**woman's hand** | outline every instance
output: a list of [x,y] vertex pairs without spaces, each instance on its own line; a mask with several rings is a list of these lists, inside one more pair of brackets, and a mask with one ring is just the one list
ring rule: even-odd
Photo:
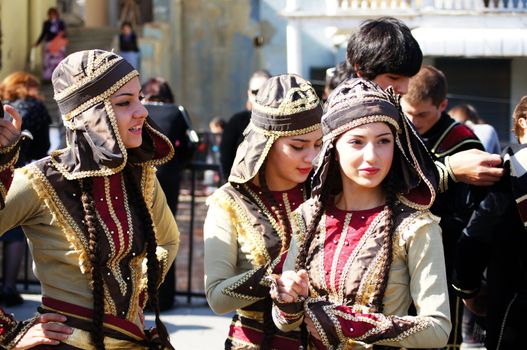
[[276,278],[276,284],[274,288],[271,288],[271,297],[279,303],[290,303],[297,302],[299,297],[307,297],[309,290],[309,278],[306,270],[299,270],[298,272],[292,271],[285,271],[280,277]]
[[4,113],[7,112],[14,118],[11,122],[5,118],[0,118],[0,147],[6,147],[11,145],[15,143],[19,138],[21,133],[22,119],[19,113],[12,106],[8,105],[3,105]]
[[36,322],[26,333],[20,340],[13,349],[18,350],[29,349],[38,345],[56,345],[70,336],[73,332],[73,329],[61,323],[66,321],[66,317],[62,315],[53,313],[48,313],[40,315]]

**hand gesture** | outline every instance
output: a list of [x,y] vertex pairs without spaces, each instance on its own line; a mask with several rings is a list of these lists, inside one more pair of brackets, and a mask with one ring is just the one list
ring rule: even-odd
[[298,272],[292,271],[286,271],[280,276],[275,279],[276,282],[271,289],[271,297],[279,303],[291,303],[299,301],[299,297],[307,297],[309,290],[309,278],[306,270],[299,270]]
[[13,118],[12,122],[4,118],[0,118],[0,147],[5,147],[9,146],[13,144],[17,141],[20,136],[22,123],[22,119],[18,112],[11,106],[7,105],[3,105],[4,112],[9,113]]
[[499,167],[502,162],[500,155],[492,154],[476,149],[471,149],[454,154],[449,157],[449,162],[451,169],[458,181],[471,185],[484,186],[489,186],[500,179],[503,173],[503,169]]
[[37,321],[26,333],[20,340],[13,349],[16,350],[20,350],[29,349],[38,345],[58,345],[61,341],[66,339],[73,333],[73,329],[60,322],[66,322],[66,317],[62,315],[53,313],[48,313],[40,315]]

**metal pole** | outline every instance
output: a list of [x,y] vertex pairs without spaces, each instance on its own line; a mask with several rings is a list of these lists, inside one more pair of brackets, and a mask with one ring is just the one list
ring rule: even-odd
[[189,237],[188,265],[187,284],[187,303],[190,304],[192,297],[192,271],[193,249],[193,240],[195,208],[196,172],[195,168],[197,168],[193,162],[191,169],[191,191],[190,214]]

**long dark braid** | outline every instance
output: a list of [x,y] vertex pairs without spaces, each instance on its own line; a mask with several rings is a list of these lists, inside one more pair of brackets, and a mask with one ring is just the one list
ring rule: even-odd
[[285,233],[286,241],[282,243],[284,247],[289,247],[290,239],[292,232],[291,224],[285,208],[281,207],[280,206],[268,186],[265,174],[266,163],[265,160],[259,171],[258,176],[259,181],[262,192],[264,196],[268,202],[271,206],[271,210],[276,216],[278,222],[284,231]]
[[93,326],[91,332],[92,341],[97,350],[105,350],[103,329],[104,309],[104,285],[102,275],[102,268],[100,260],[100,249],[98,236],[98,232],[101,232],[98,221],[96,217],[95,206],[92,194],[93,183],[91,178],[84,178],[81,183],[81,187],[82,193],[81,198],[84,214],[84,223],[88,232],[89,246],[88,255],[91,266],[91,273],[93,281],[93,315],[92,320]]
[[386,192],[386,201],[387,211],[384,224],[384,233],[383,246],[385,249],[385,259],[381,274],[378,279],[379,283],[379,287],[376,290],[372,302],[373,306],[376,307],[376,312],[382,313],[384,306],[382,302],[384,297],[384,293],[386,289],[388,281],[388,276],[391,266],[393,258],[393,235],[395,228],[395,207],[397,199],[393,173],[391,171],[384,184]]
[[[259,170],[258,177],[263,196],[271,206],[271,210],[276,216],[278,222],[284,231],[285,233],[285,242],[282,242],[282,247],[288,247],[290,242],[290,238],[292,234],[292,230],[289,218],[286,209],[280,207],[276,199],[268,187],[265,174],[266,162],[264,162]],[[272,299],[269,297],[264,300],[264,311],[263,316],[264,336],[260,346],[262,350],[267,350],[271,348],[271,342],[277,330],[272,318]]]
[[160,319],[160,313],[158,295],[158,287],[161,281],[161,272],[156,253],[157,243],[152,219],[147,207],[139,185],[133,174],[131,166],[127,166],[124,170],[125,182],[132,196],[130,203],[134,203],[139,210],[144,231],[144,236],[146,241],[147,261],[147,284],[148,300],[150,307],[155,311],[155,322],[158,335],[161,342],[165,348],[174,349],[170,342],[168,331]]

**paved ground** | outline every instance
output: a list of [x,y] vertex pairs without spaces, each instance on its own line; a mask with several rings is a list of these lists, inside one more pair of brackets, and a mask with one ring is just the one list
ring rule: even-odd
[[[204,301],[198,299],[194,301],[192,307],[181,305],[163,313],[161,317],[171,335],[171,341],[177,350],[197,350],[208,349],[213,350],[218,349],[223,349],[223,343],[225,339],[230,321],[232,315],[222,316],[214,315]],[[16,318],[20,320],[31,318],[40,302],[40,295],[36,294],[22,294],[26,301],[23,305],[6,309],[6,311],[14,313]],[[152,325],[154,318],[152,314],[147,314],[146,320]]]

